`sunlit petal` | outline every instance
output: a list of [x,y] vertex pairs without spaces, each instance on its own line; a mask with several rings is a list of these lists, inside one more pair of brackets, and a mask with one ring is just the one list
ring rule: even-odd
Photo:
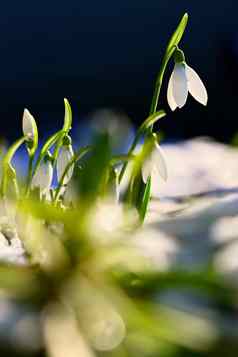
[[[60,151],[59,156],[57,160],[57,175],[58,181],[60,181],[64,172],[66,168],[73,156],[74,155],[73,150],[71,145],[67,146],[63,146]],[[68,183],[71,178],[73,174],[74,166],[72,165],[68,171],[64,178],[64,182],[63,183],[64,185]]]
[[166,181],[168,177],[167,167],[165,159],[162,151],[159,145],[156,142],[155,146],[155,150],[153,152],[153,162],[155,166],[156,169],[161,177]]
[[50,161],[44,162],[46,161],[42,161],[34,176],[32,180],[32,185],[31,183],[32,188],[39,187],[42,194],[49,190],[52,182],[53,176],[53,169],[52,165]]
[[143,164],[142,169],[142,178],[144,183],[146,184],[147,180],[151,174],[153,167],[153,163],[151,154],[145,161]]
[[187,65],[186,66],[186,71],[188,82],[188,89],[191,95],[200,103],[204,105],[206,105],[208,100],[208,97],[206,89],[202,81],[198,75],[192,68]]
[[170,107],[173,112],[177,107],[177,105],[174,99],[173,94],[173,88],[172,90],[173,82],[173,71],[172,73],[169,80],[167,92],[167,100]]
[[182,63],[176,63],[174,69],[172,76],[173,76],[172,93],[175,101],[178,107],[181,108],[185,105],[187,99],[188,93],[188,86],[185,68],[185,65]]

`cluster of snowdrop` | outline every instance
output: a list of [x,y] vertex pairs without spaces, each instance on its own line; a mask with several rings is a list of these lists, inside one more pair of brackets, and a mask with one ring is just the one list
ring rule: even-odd
[[[127,155],[114,156],[110,153],[111,157],[103,168],[102,172],[98,172],[95,164],[95,173],[91,168],[84,176],[98,176],[98,186],[102,189],[97,191],[98,197],[104,192],[115,192],[116,200],[124,201],[137,208],[142,221],[144,220],[151,195],[159,184],[161,178],[167,181],[168,173],[165,159],[158,142],[158,136],[153,127],[158,120],[166,115],[164,110],[158,110],[160,93],[165,71],[170,60],[174,60],[175,65],[168,84],[167,94],[168,104],[172,111],[185,105],[189,93],[201,104],[206,105],[208,98],[206,88],[197,73],[186,63],[183,51],[179,48],[179,44],[187,25],[188,15],[185,14],[170,40],[167,47],[157,79],[149,115],[139,128]],[[35,119],[27,109],[24,110],[22,126],[23,130],[23,137],[18,140],[10,147],[3,160],[3,172],[0,192],[2,197],[6,196],[9,185],[15,187],[17,194],[21,193],[18,187],[16,172],[10,161],[20,145],[25,144],[29,155],[29,164],[24,193],[27,197],[34,191],[39,190],[41,200],[46,198],[56,204],[61,201],[73,176],[77,162],[86,154],[93,155],[98,155],[99,162],[101,157],[100,148],[93,150],[94,142],[91,147],[81,148],[78,153],[74,153],[71,138],[69,134],[72,124],[72,112],[69,102],[65,98],[65,118],[63,128],[49,138],[39,152],[38,143],[38,131]],[[129,162],[132,167],[129,175],[127,187],[123,194],[120,186]],[[54,169],[56,169],[58,182],[56,187],[52,187]],[[110,137],[110,132],[104,124],[104,129]],[[135,150],[143,139],[139,152]]]
[[[64,99],[65,111],[63,127],[51,136],[40,146],[38,140],[37,122],[28,110],[24,110],[22,121],[22,136],[11,145],[2,159],[0,194],[0,219],[0,261],[8,263],[0,268],[1,290],[5,296],[14,297],[15,291],[19,291],[20,301],[24,298],[24,311],[28,300],[31,312],[36,302],[37,320],[35,324],[19,320],[12,331],[30,346],[34,355],[44,349],[51,356],[92,356],[108,354],[135,356],[140,355],[160,355],[162,347],[176,354],[176,348],[197,353],[206,351],[207,346],[214,345],[214,330],[211,326],[210,316],[201,319],[197,314],[193,315],[164,306],[163,300],[167,296],[173,299],[174,287],[188,292],[196,286],[203,287],[206,298],[209,291],[216,293],[218,285],[216,280],[211,280],[211,290],[209,283],[211,276],[210,265],[206,265],[205,270],[197,275],[183,267],[184,260],[191,265],[191,251],[196,256],[198,246],[184,249],[184,243],[174,237],[191,236],[191,224],[181,222],[179,235],[177,222],[174,216],[158,221],[158,213],[167,211],[160,202],[151,202],[148,215],[150,199],[162,180],[166,181],[170,174],[159,141],[159,137],[154,125],[167,114],[160,107],[159,99],[165,71],[170,60],[176,62],[169,82],[167,92],[169,108],[173,111],[184,106],[189,92],[200,104],[207,105],[207,92],[200,78],[186,63],[184,54],[179,46],[189,17],[185,14],[168,43],[156,83],[149,115],[139,127],[128,151],[122,154],[115,152],[115,148],[121,134],[121,120],[116,123],[107,112],[101,112],[96,122],[94,136],[90,145],[77,148],[72,141],[70,132],[72,125],[72,111],[68,100]],[[27,176],[20,181],[13,164],[13,158],[20,145],[24,145],[28,155]],[[219,259],[228,273],[236,273],[237,263],[227,263],[230,251]],[[13,218],[9,225],[9,217],[2,208],[2,202],[10,205]],[[36,351],[31,331],[34,335],[43,336]],[[219,292],[217,302],[214,306],[223,306]],[[178,212],[181,207],[170,207],[170,213]],[[14,334],[14,349],[20,344]],[[28,269],[19,269],[19,264],[25,264]],[[195,264],[200,260],[200,249]],[[224,295],[226,304],[228,295]]]

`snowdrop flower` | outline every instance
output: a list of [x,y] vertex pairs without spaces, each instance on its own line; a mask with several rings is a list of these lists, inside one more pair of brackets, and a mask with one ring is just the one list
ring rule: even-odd
[[165,181],[166,181],[168,176],[166,163],[161,149],[158,143],[156,141],[154,144],[154,148],[148,157],[143,164],[142,169],[142,178],[144,183],[146,183],[149,176],[151,176],[151,191],[152,193],[156,191],[158,187],[158,183],[160,179],[160,177]]
[[207,105],[208,97],[206,89],[202,81],[196,72],[189,66],[185,62],[184,53],[179,49],[175,51],[175,66],[169,81],[167,93],[167,97],[168,103],[173,112],[177,107],[181,108],[185,105],[188,95],[188,91],[200,104]]
[[35,136],[37,128],[36,123],[34,118],[28,110],[29,109],[24,109],[22,123],[23,134],[29,138],[31,140],[33,140]]
[[32,189],[37,188],[39,188],[41,194],[44,194],[48,192],[51,186],[52,181],[53,177],[53,168],[50,157],[47,155],[41,162],[34,176],[33,177],[31,187]]
[[[57,161],[57,175],[58,181],[59,183],[61,179],[67,166],[72,158],[73,158],[74,154],[71,143],[70,145],[63,145],[61,148]],[[65,176],[63,181],[63,185],[66,185],[70,180],[73,174],[74,169],[74,165],[71,165]]]

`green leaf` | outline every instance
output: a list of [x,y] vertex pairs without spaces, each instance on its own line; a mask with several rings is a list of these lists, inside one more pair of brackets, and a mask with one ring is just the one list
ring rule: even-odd
[[151,181],[151,176],[149,176],[147,180],[143,195],[141,203],[139,210],[139,213],[141,221],[143,224],[146,215],[148,206],[150,199]]
[[112,166],[118,164],[118,163],[127,162],[133,160],[135,157],[135,155],[131,154],[127,154],[123,155],[117,155],[111,158],[110,163]]
[[136,295],[151,296],[167,290],[171,288],[177,289],[186,288],[198,289],[201,292],[205,292],[205,293],[227,302],[231,301],[234,292],[232,287],[225,286],[223,282],[220,280],[218,275],[209,270],[199,271],[200,272],[173,270],[175,271],[157,272],[150,272],[142,271],[135,273],[124,271],[117,271],[114,276],[118,283],[130,294]]
[[169,53],[172,48],[178,46],[178,45],[181,40],[187,25],[188,19],[188,15],[189,14],[185,13],[182,18],[174,33],[173,34],[170,39],[166,50],[166,54]]
[[156,123],[157,121],[165,116],[166,116],[166,114],[164,110],[159,110],[161,111],[156,112],[148,117],[141,125],[139,129],[140,134],[141,133],[144,132]]

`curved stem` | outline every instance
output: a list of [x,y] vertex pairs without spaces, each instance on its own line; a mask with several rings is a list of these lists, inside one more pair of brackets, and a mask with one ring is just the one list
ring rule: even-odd
[[155,113],[158,106],[158,103],[161,89],[164,75],[167,65],[174,52],[176,48],[176,46],[172,46],[170,50],[165,55],[162,61],[162,64],[156,80],[156,82],[154,92],[150,109],[150,115]]
[[12,174],[15,175],[15,171],[11,166],[11,161],[15,153],[18,149],[24,142],[26,139],[26,137],[24,136],[19,139],[13,144],[12,145],[7,152],[3,160],[3,169],[1,185],[0,190],[0,194],[2,198],[5,194],[7,186],[8,177],[9,171],[9,167],[12,171]]
[[[176,46],[172,46],[170,50],[169,51],[165,53],[162,63],[161,68],[158,74],[156,82],[153,96],[150,109],[149,115],[151,115],[155,113],[157,109],[160,93],[164,76],[165,71],[168,63],[174,52],[176,48]],[[137,144],[139,140],[141,135],[143,132],[141,131],[141,127],[140,127],[128,152],[128,155],[131,155]],[[128,162],[125,162],[120,172],[119,177],[119,185],[123,177],[128,164]],[[153,128],[153,124],[147,131],[152,133]]]
[[32,177],[33,165],[34,155],[30,155],[29,157],[28,170],[26,184],[26,195],[28,195],[30,189],[31,177]]

